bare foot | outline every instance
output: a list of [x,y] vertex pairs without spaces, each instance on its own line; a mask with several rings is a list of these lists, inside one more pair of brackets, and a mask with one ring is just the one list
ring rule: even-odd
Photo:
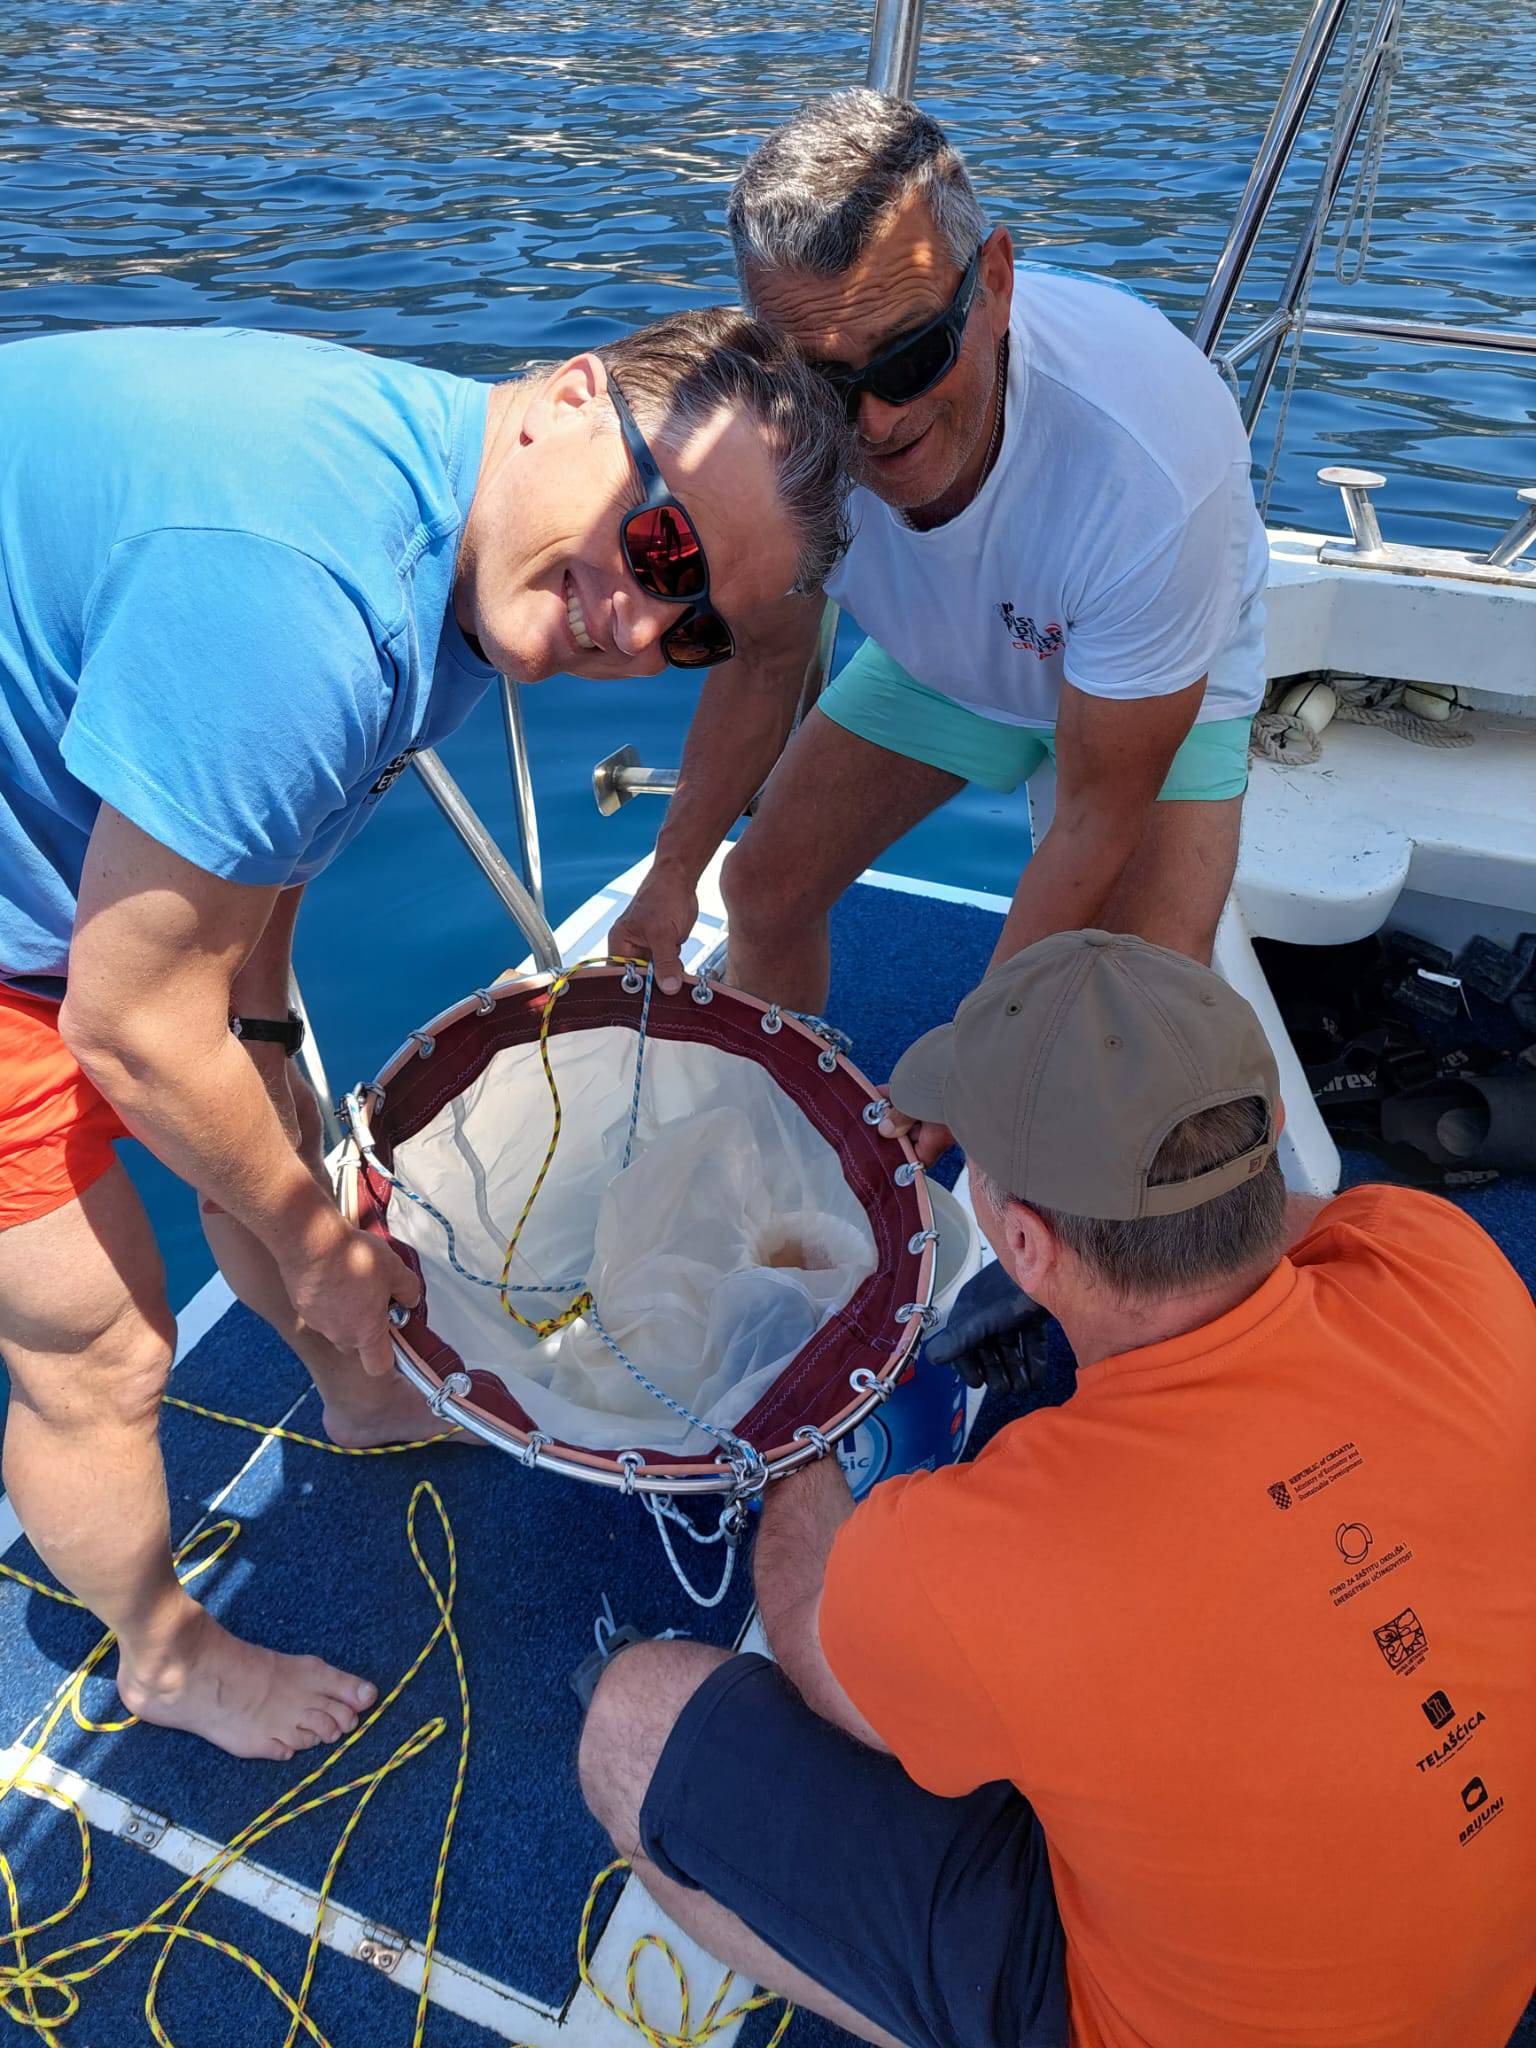
[[359,1369],[348,1378],[348,1399],[333,1396],[325,1401],[321,1421],[326,1436],[339,1447],[356,1449],[431,1441],[451,1437],[470,1444],[479,1440],[432,1413],[424,1396],[396,1373],[382,1378],[369,1378]]
[[261,1648],[233,1636],[205,1611],[188,1602],[188,1614],[168,1639],[152,1648],[121,1645],[117,1688],[125,1706],[146,1723],[188,1730],[237,1757],[287,1760],[297,1751],[335,1741],[353,1729],[377,1697],[375,1686],[310,1656],[296,1656]]

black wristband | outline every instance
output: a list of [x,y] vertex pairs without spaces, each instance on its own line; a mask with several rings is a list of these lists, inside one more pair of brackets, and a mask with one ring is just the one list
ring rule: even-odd
[[235,1036],[246,1041],[281,1045],[287,1058],[295,1057],[306,1038],[304,1022],[296,1011],[290,1010],[284,1020],[231,1016],[230,1029]]

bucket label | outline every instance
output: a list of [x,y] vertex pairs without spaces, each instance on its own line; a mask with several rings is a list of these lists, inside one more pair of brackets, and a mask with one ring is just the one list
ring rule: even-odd
[[953,1373],[922,1363],[903,1379],[882,1407],[838,1441],[837,1452],[855,1499],[861,1498],[876,1484],[888,1477],[953,1463],[959,1455],[965,1433],[965,1388]]

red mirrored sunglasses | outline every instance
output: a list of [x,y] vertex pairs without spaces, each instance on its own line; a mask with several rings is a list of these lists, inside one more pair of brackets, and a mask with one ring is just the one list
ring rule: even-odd
[[646,594],[667,603],[685,604],[689,609],[661,636],[660,647],[669,663],[682,668],[706,668],[733,658],[736,646],[728,625],[708,602],[709,574],[705,552],[690,515],[668,489],[658,466],[615,380],[609,375],[607,387],[629,453],[646,494],[642,504],[622,517],[620,533],[622,550],[629,573]]

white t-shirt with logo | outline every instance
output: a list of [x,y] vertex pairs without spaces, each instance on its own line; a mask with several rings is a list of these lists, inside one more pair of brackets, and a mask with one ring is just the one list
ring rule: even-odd
[[948,524],[920,533],[866,489],[854,493],[855,539],[826,588],[869,635],[919,682],[989,718],[1026,727],[1055,725],[1063,680],[1091,696],[1126,699],[1171,694],[1208,675],[1198,723],[1251,714],[1263,692],[1262,601],[1269,552],[1250,486],[1250,451],[1234,401],[1207,359],[1162,314],[1125,289],[1043,267],[1020,266],[1014,288],[1003,443],[977,499]]

